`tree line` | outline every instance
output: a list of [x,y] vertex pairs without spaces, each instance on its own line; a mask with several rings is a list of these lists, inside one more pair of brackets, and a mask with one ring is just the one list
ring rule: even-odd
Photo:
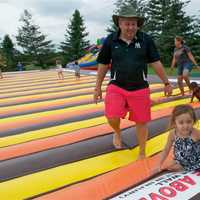
[[[118,12],[122,6],[132,6],[136,8],[137,13],[145,18],[145,24],[142,30],[150,34],[154,39],[160,52],[162,61],[166,66],[170,66],[171,61],[173,53],[174,45],[174,40],[175,36],[182,36],[185,40],[186,44],[190,47],[197,61],[200,62],[200,19],[194,15],[190,15],[186,14],[185,8],[188,6],[191,1],[189,0],[128,0],[117,0],[115,4],[116,8],[115,12]],[[112,24],[108,29],[109,32],[117,28]]]
[[[56,59],[60,59],[64,65],[65,64],[78,59],[87,53],[87,48],[91,45],[87,39],[88,33],[85,26],[83,17],[77,9],[74,12],[66,29],[63,42],[60,43],[58,48],[56,48],[52,41],[47,39],[47,35],[43,34],[40,29],[40,26],[34,23],[31,13],[27,10],[24,11],[20,18],[21,25],[18,29],[17,34],[15,37],[16,41],[16,45],[14,44],[9,35],[5,35],[3,39],[0,42],[0,66],[3,66],[3,71],[11,71],[16,70],[16,63],[19,61],[27,65],[32,65],[44,68],[44,69],[51,65],[54,65]],[[116,0],[114,13],[118,13],[122,6],[132,6],[136,8],[137,13],[145,18],[145,24],[142,30],[150,34],[154,39],[160,52],[162,61],[167,66],[169,66],[171,61],[174,45],[174,37],[177,35],[183,36],[190,47],[198,62],[200,62],[200,19],[196,16],[186,14],[185,9],[189,4],[191,0]],[[108,33],[116,30],[117,28],[111,20],[110,25],[106,25]]]
[[45,69],[52,65],[55,65],[55,61],[59,59],[63,64],[73,61],[85,55],[87,47],[90,45],[88,40],[85,38],[88,36],[88,32],[86,32],[86,28],[84,24],[84,19],[80,14],[79,10],[75,10],[68,26],[66,29],[66,33],[64,36],[64,40],[59,46],[57,50],[52,41],[47,39],[47,35],[43,34],[40,29],[40,26],[34,23],[33,18],[31,14],[28,10],[25,10],[19,20],[22,24],[18,29],[17,34],[15,37],[18,50],[15,46],[9,35],[5,35],[0,44],[0,66],[3,71],[12,71],[16,70],[16,66],[17,62],[21,62],[24,65],[30,66],[34,66],[34,69],[42,67],[41,68]]

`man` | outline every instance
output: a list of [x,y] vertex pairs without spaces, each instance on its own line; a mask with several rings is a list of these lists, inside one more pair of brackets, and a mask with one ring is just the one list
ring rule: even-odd
[[98,103],[98,99],[102,99],[102,93],[101,86],[108,69],[109,64],[112,60],[111,69],[111,79],[107,89],[105,100],[105,114],[111,127],[112,127],[115,133],[113,137],[113,145],[118,149],[122,147],[120,129],[120,118],[124,118],[128,111],[129,113],[129,120],[136,122],[136,133],[140,149],[138,159],[142,159],[146,157],[145,150],[146,141],[148,136],[147,122],[150,121],[150,92],[147,80],[147,64],[151,65],[164,84],[164,92],[169,95],[172,93],[172,88],[167,78],[163,67],[160,61],[160,57],[155,46],[155,45],[150,36],[144,33],[139,31],[145,20],[141,17],[136,15],[133,7],[125,7],[120,10],[119,15],[113,15],[113,20],[115,24],[119,29],[119,31],[108,36],[105,41],[97,59],[98,64],[99,62],[96,85],[94,93],[94,102]]

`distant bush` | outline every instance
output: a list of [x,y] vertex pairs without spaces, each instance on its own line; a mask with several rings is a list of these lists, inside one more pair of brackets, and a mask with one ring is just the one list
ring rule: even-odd
[[39,66],[32,64],[28,64],[30,65],[26,65],[24,66],[25,70],[29,71],[30,70],[39,70],[43,69]]

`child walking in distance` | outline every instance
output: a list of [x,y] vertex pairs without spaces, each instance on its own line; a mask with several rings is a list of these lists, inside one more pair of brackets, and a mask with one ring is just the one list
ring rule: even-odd
[[74,66],[74,68],[76,80],[79,80],[80,78],[80,67],[77,61],[75,61]]
[[60,61],[58,59],[56,62],[56,69],[58,74],[58,78],[63,80],[64,78],[62,65]]
[[199,85],[195,82],[192,82],[190,85],[190,89],[192,92],[191,102],[192,104],[193,100],[195,96],[200,102],[200,86],[197,86]]
[[161,154],[161,157],[159,165],[159,171],[162,167],[162,165],[169,153],[172,146],[173,146],[173,153],[174,157],[170,164],[168,168],[168,170],[177,171],[184,170],[189,171],[193,170],[200,169],[200,132],[198,129],[194,128],[194,124],[195,124],[197,120],[194,109],[189,105],[179,105],[174,108],[174,109],[172,113],[171,124],[171,126],[173,129],[169,134],[166,146]]

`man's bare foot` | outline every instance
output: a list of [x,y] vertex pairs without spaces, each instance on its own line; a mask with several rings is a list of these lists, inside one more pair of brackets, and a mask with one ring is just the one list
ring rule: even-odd
[[116,149],[121,149],[122,147],[121,138],[119,134],[115,134],[114,132],[113,139],[113,144]]

